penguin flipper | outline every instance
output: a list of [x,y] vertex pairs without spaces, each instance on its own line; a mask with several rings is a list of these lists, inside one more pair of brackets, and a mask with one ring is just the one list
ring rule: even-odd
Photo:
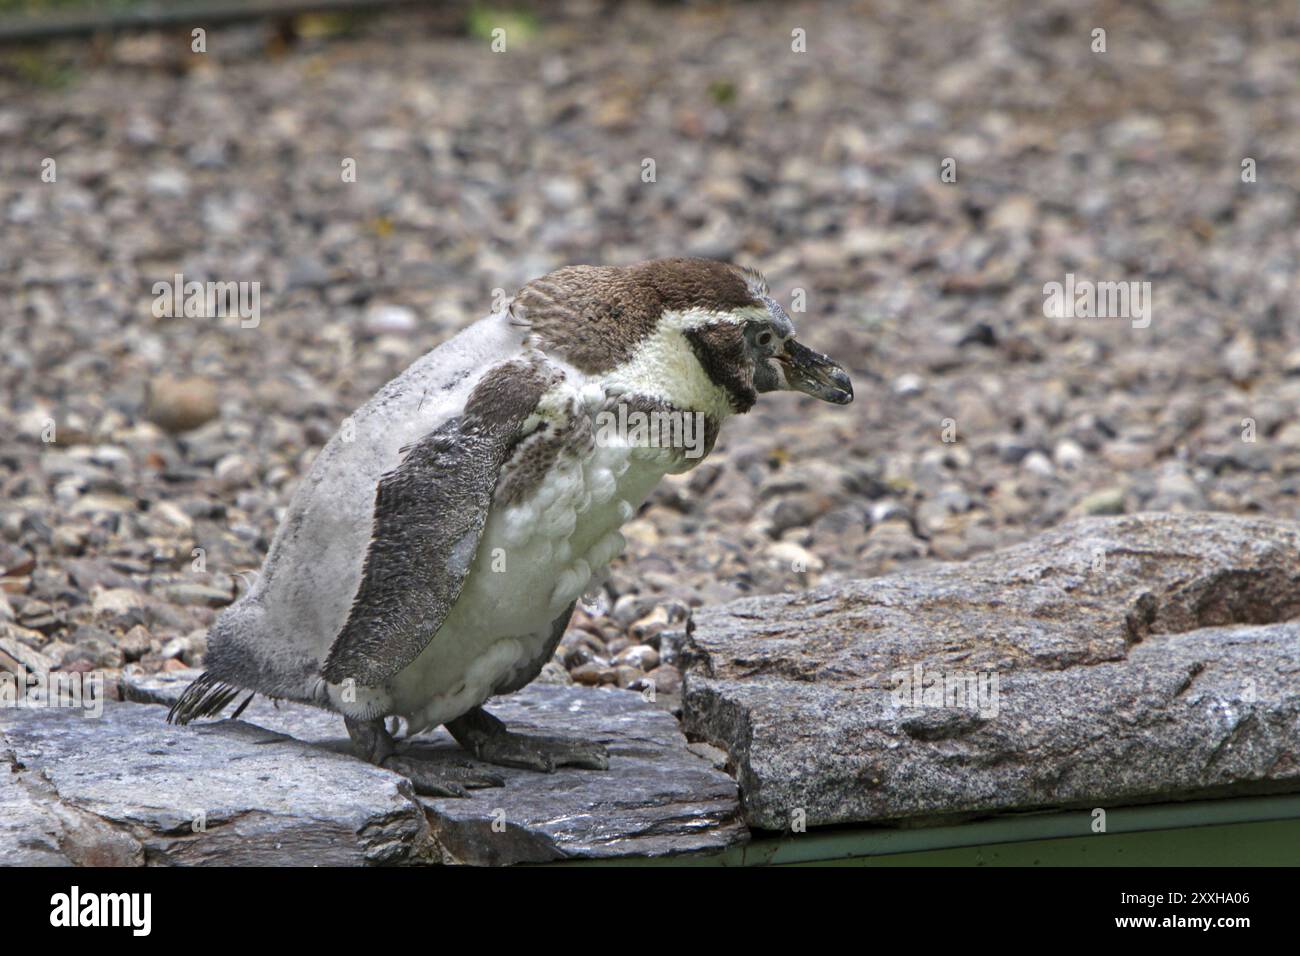
[[502,468],[522,434],[523,426],[557,375],[533,360],[511,360],[486,372],[467,400],[464,414],[451,418],[409,447],[401,464],[378,482],[371,538],[363,566],[363,574],[346,621],[331,645],[321,674],[335,685],[351,678],[360,686],[378,686],[414,661],[434,637],[457,599],[475,557]]

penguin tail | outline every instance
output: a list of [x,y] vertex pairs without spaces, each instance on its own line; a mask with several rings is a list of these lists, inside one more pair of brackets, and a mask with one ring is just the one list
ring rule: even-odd
[[[185,691],[169,710],[166,718],[168,723],[184,725],[197,718],[218,715],[245,689],[228,683],[216,677],[209,671],[204,671]],[[237,718],[254,698],[256,692],[249,692],[247,697],[231,716],[231,720]]]

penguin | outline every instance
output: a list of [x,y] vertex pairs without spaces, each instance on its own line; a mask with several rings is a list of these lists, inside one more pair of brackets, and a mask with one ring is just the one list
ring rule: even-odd
[[218,714],[244,693],[236,718],[256,693],[323,707],[342,715],[356,756],[406,776],[423,795],[456,796],[503,782],[486,768],[420,760],[403,751],[385,722],[396,716],[409,737],[440,725],[482,763],[550,772],[561,766],[607,769],[608,753],[596,742],[512,734],[483,704],[531,683],[552,656],[580,596],[601,584],[607,564],[625,547],[620,530],[664,475],[686,472],[708,456],[726,417],[747,412],[762,393],[792,389],[840,405],[854,397],[849,375],[831,359],[797,342],[793,323],[756,270],[712,260],[674,257],[619,267],[580,265],[563,268],[523,285],[515,297],[416,361],[343,422],[298,487],[254,583],[211,626],[204,670],[170,709],[167,720],[180,724]]

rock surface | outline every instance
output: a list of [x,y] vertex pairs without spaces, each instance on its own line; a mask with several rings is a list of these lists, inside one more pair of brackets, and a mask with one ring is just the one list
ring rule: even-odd
[[[1300,541],[1300,524],[1198,513],[1085,519],[973,561],[785,595],[756,597],[699,612],[681,655],[686,671],[683,718],[688,732],[726,750],[738,775],[746,823],[779,831],[802,809],[808,826],[969,815],[1009,809],[1088,806],[1300,789],[1300,619]],[[947,704],[909,694],[937,678],[954,688]],[[990,693],[959,696],[970,687]]]
[[[672,715],[627,692],[534,685],[493,708],[515,731],[583,736],[605,742],[612,752],[610,772],[562,770],[550,775],[496,768],[506,786],[478,791],[468,800],[418,798],[403,778],[350,757],[340,719],[312,708],[255,702],[240,719],[174,727],[164,724],[162,708],[137,702],[167,703],[197,674],[180,672],[125,685],[129,703],[108,702],[100,719],[87,718],[72,709],[0,709],[0,755],[18,772],[0,774],[0,864],[72,863],[105,864],[337,865],[447,863],[503,864],[577,858],[659,855],[722,849],[748,836],[738,817],[735,781],[690,751]],[[420,755],[457,762],[469,760],[444,731],[418,739]]]
[[40,866],[65,864],[69,861],[59,848],[60,824],[52,809],[46,805],[22,783],[18,774],[0,771],[0,863],[9,866]]

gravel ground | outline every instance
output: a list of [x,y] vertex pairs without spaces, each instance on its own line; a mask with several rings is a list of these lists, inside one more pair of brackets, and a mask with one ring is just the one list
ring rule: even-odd
[[[509,20],[503,54],[459,12],[389,14],[332,37],[317,19],[296,43],[262,25],[211,30],[205,54],[191,54],[186,30],[0,55],[0,668],[173,669],[200,661],[205,627],[260,561],[299,477],[345,415],[412,360],[488,310],[494,293],[561,265],[692,253],[761,267],[784,303],[803,289],[802,338],[852,370],[858,398],[847,410],[780,395],[727,425],[715,455],[689,475],[667,481],[627,529],[629,547],[603,595],[577,616],[560,655],[579,681],[636,684],[645,670],[671,692],[675,673],[658,662],[657,635],[689,605],[971,556],[1085,512],[1216,510],[1294,517],[1300,484],[1300,327],[1295,314],[1300,133],[1300,30],[1293,5],[1242,2],[1079,5],[1053,2],[553,6],[536,22]],[[153,284],[180,273],[188,280],[260,281],[260,320],[155,317]],[[1047,317],[1043,284],[1076,280],[1151,282],[1151,319]],[[792,52],[792,30],[806,30],[807,53]],[[56,160],[57,182],[41,182],[44,158]],[[1095,27],[1106,29],[1106,53],[1092,51]],[[356,160],[356,182],[342,182],[344,159]],[[956,182],[942,181],[944,158],[955,159]],[[644,159],[655,160],[655,183],[641,181]]]

